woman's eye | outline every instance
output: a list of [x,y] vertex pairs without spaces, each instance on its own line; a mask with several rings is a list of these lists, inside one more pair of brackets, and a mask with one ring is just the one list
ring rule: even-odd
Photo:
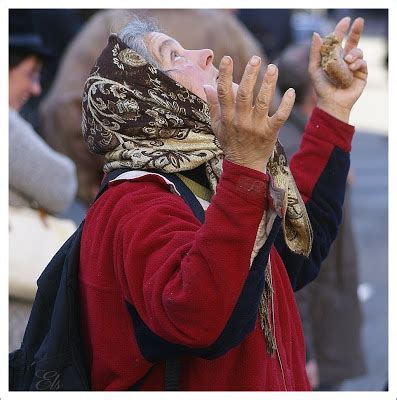
[[173,60],[177,60],[183,57],[176,51],[172,51],[171,54],[172,61]]

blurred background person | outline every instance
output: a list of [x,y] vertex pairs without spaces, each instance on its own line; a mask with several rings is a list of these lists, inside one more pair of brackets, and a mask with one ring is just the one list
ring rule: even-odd
[[293,9],[240,9],[237,15],[240,20],[261,44],[263,52],[268,56],[270,61],[272,61],[292,42],[292,32],[291,17]]
[[[43,60],[47,59],[50,55],[41,38],[33,28],[31,24],[30,10],[10,10],[9,17],[9,205],[20,208],[42,209],[45,213],[58,214],[68,208],[74,199],[77,187],[77,181],[74,163],[67,157],[55,151],[42,139],[28,122],[21,117],[19,113],[23,105],[33,96],[37,96],[41,93],[40,74]],[[20,302],[11,298],[10,303],[10,350],[14,349],[20,344],[31,306],[30,302]],[[16,249],[22,253],[26,252],[31,240],[26,226],[26,248]],[[26,269],[26,275],[34,274],[31,284],[35,286],[36,271]],[[10,251],[10,258],[15,254]]]
[[[304,288],[295,293],[303,324],[307,354],[307,372],[313,389],[322,390],[338,390],[344,380],[366,374],[366,364],[361,339],[362,313],[357,293],[358,283],[358,263],[356,246],[352,226],[351,203],[351,192],[352,174],[349,173],[343,210],[343,219],[336,239],[331,248],[328,256],[324,262],[317,278]],[[316,103],[316,96],[310,81],[308,70],[310,43],[301,43],[287,48],[276,62],[279,68],[279,86],[281,91],[293,87],[296,91],[296,101],[289,119],[281,129],[280,138],[289,159],[298,150],[305,125]]]
[[41,94],[31,98],[21,109],[20,113],[27,121],[31,123],[35,130],[40,134],[38,114],[38,107],[41,101],[45,96],[52,83],[58,68],[59,63],[64,52],[69,43],[82,27],[84,19],[78,10],[68,9],[35,9],[29,10],[30,18],[30,23],[35,32],[40,35],[43,42],[51,55],[42,66],[40,83],[41,83]]
[[9,68],[9,178],[10,204],[18,206],[33,206],[42,208],[48,212],[54,214],[62,212],[70,205],[74,198],[76,191],[75,165],[70,159],[55,151],[42,140],[29,123],[20,116],[19,111],[31,96],[37,96],[41,94],[40,73],[43,60],[50,54],[45,47],[41,38],[32,28],[30,22],[30,12],[26,10],[10,10]]
[[53,86],[40,106],[41,128],[44,137],[51,146],[72,158],[77,166],[78,188],[78,197],[87,205],[91,203],[96,193],[103,175],[102,169],[103,157],[89,153],[82,138],[81,127],[81,104],[84,83],[95,60],[107,42],[109,33],[118,31],[131,17],[132,13],[145,18],[153,18],[163,31],[180,42],[183,47],[192,49],[209,48],[214,50],[215,56],[214,65],[218,66],[222,55],[229,55],[234,59],[234,80],[240,81],[246,64],[252,55],[259,55],[262,59],[261,77],[267,65],[267,59],[257,41],[232,13],[215,10],[183,9],[152,9],[148,10],[106,10],[95,13],[75,38],[65,53]]

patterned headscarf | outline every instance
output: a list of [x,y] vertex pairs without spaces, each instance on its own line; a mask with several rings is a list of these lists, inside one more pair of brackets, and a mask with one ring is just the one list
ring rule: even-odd
[[[142,170],[153,169],[173,173],[191,170],[205,163],[207,177],[214,193],[222,171],[223,152],[211,128],[209,111],[207,103],[145,60],[142,56],[126,46],[116,35],[111,35],[107,45],[94,66],[84,88],[82,126],[85,141],[92,152],[105,155],[104,171],[108,172],[123,167]],[[266,168],[272,179],[272,195],[278,214],[282,217],[286,242],[289,248],[296,253],[308,256],[311,250],[312,240],[312,231],[305,207],[289,169],[282,145],[277,141],[273,155]]]

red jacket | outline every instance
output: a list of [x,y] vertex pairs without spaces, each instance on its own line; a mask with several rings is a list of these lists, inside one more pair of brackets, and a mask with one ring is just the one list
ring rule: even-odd
[[264,261],[270,253],[274,294],[275,327],[278,355],[271,357],[266,351],[265,339],[258,320],[258,305],[266,262],[250,269],[250,258],[259,222],[268,204],[268,175],[225,161],[223,173],[205,217],[205,223],[201,225],[181,197],[172,193],[160,177],[149,175],[129,181],[115,181],[88,212],[82,236],[81,249],[80,283],[83,327],[93,390],[126,390],[146,375],[141,390],[164,390],[164,363],[157,361],[176,354],[182,361],[180,390],[310,390],[305,370],[305,351],[301,324],[293,293],[316,276],[322,260],[326,255],[340,223],[345,183],[349,165],[349,154],[353,128],[316,109],[307,125],[300,150],[291,160],[290,167],[306,205],[314,234],[313,251],[308,259],[292,254],[285,245],[279,222],[265,245]]

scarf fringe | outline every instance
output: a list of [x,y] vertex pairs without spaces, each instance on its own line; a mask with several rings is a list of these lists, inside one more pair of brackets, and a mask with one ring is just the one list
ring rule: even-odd
[[259,306],[260,324],[265,337],[267,351],[270,356],[274,356],[277,348],[275,336],[274,327],[271,322],[271,318],[274,304],[273,303],[273,294],[274,292],[272,284],[271,273],[271,265],[269,261],[265,269],[265,286],[261,297]]

